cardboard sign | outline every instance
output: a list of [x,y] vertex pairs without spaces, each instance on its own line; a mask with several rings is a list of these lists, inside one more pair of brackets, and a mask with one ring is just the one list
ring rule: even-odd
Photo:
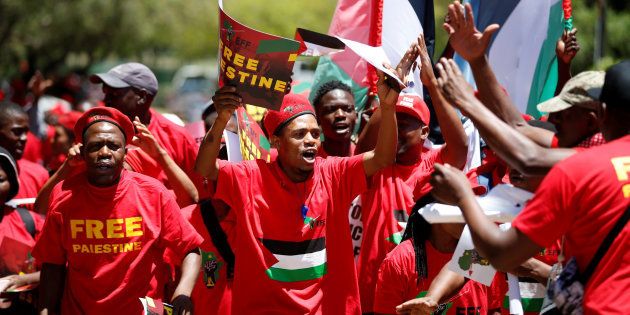
[[219,1],[219,50],[218,54],[219,62],[219,86],[230,85],[236,86],[238,91],[243,98],[244,103],[275,110],[279,109],[283,99],[291,83],[291,76],[293,64],[297,57],[300,45],[297,41],[261,32],[246,26],[233,19],[225,13],[222,7],[222,1]]
[[469,228],[466,226],[463,231],[452,258],[448,265],[449,269],[465,277],[476,281],[488,286],[490,286],[493,280],[496,270],[490,265],[489,261],[478,253],[474,246]]
[[262,130],[255,120],[248,114],[246,110],[241,107],[236,110],[237,116],[241,152],[243,160],[263,159],[270,163],[271,159],[271,150],[269,141],[265,136]]
[[164,303],[160,300],[153,299],[150,297],[146,297],[144,298],[140,298],[140,301],[143,306],[144,314],[147,315],[173,315],[173,306],[169,304]]

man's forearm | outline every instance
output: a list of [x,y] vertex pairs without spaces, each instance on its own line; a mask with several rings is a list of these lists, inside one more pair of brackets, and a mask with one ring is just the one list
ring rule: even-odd
[[381,112],[381,124],[378,133],[378,137],[374,151],[369,151],[364,154],[364,163],[366,175],[371,176],[384,167],[390,165],[395,161],[397,141],[397,126],[394,106],[386,106],[379,109]]
[[52,314],[60,314],[60,303],[63,295],[65,283],[65,265],[59,265],[44,263],[42,267],[41,276],[41,281],[39,293],[39,315]]
[[177,199],[179,205],[183,207],[192,204],[197,203],[199,198],[197,189],[190,178],[188,176],[173,160],[166,151],[162,150],[157,158],[158,162],[162,167],[172,188],[175,192]]
[[471,119],[488,145],[509,165],[525,175],[544,175],[558,162],[576,152],[572,150],[545,149],[535,143],[530,139],[515,130],[499,119],[476,99],[471,98],[460,106],[464,114]]
[[536,143],[544,147],[549,147],[553,136],[552,132],[542,129],[529,126],[507,94],[502,88],[490,66],[485,55],[470,62],[471,69],[476,82],[480,100],[489,110],[497,115],[500,119],[519,132],[523,134]]
[[446,143],[445,152],[445,162],[450,164],[455,167],[462,169],[466,163],[468,148],[468,144],[467,137],[460,119],[457,113],[453,107],[447,104],[446,100],[441,93],[437,86],[437,82],[433,79],[433,84],[430,84],[427,88],[433,102],[437,119],[444,139]]
[[182,263],[181,272],[181,277],[179,282],[173,294],[173,298],[176,298],[177,296],[184,295],[190,297],[198,276],[201,265],[201,257],[197,251],[192,251],[187,254],[184,259]]
[[541,248],[522,235],[513,228],[507,231],[501,231],[497,225],[486,217],[476,200],[474,195],[471,190],[458,204],[469,227],[475,247],[482,256],[488,259],[495,268],[502,271],[508,271],[515,268],[538,252]]
[[201,175],[211,180],[216,180],[218,176],[218,172],[219,168],[218,163],[218,158],[220,147],[222,134],[229,121],[229,117],[226,118],[220,115],[215,122],[202,141],[196,161],[195,166],[195,171]]
[[431,283],[426,296],[432,299],[438,303],[444,303],[451,297],[461,289],[466,282],[464,277],[448,269],[448,262],[441,270]]
[[34,204],[34,209],[39,213],[44,215],[47,213],[50,195],[55,185],[67,177],[71,170],[67,160],[61,165],[61,166],[46,182],[42,187],[38,193],[37,197]]

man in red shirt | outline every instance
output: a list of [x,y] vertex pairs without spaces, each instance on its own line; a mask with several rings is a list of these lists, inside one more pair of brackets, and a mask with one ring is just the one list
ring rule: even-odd
[[27,115],[20,106],[12,103],[4,103],[0,105],[0,146],[6,148],[17,161],[18,175],[20,182],[20,189],[14,199],[12,200],[11,205],[16,206],[20,205],[22,206],[31,207],[38,193],[41,188],[49,178],[48,172],[40,165],[22,158],[27,140],[27,135],[29,128]]
[[325,83],[320,87],[314,97],[313,102],[318,123],[321,127],[324,136],[324,140],[317,154],[324,158],[328,156],[353,156],[355,147],[351,140],[354,130],[357,118],[354,98],[351,88],[347,85],[337,80],[333,80]]
[[[576,258],[579,270],[584,271],[605,237],[630,205],[630,127],[627,122],[630,118],[630,59],[609,68],[600,97],[603,111],[601,125],[602,133],[609,143],[582,152],[557,164],[545,178],[534,197],[512,224],[512,228],[506,231],[500,231],[495,224],[486,218],[476,201],[463,174],[450,166],[437,165],[432,180],[435,196],[443,202],[458,205],[462,210],[466,221],[469,225],[476,248],[485,257],[499,270],[511,270],[559,238],[564,235],[564,256]],[[628,256],[630,252],[630,225],[626,224],[596,267],[588,282],[584,284],[584,313],[629,314],[630,306],[627,302],[630,298],[630,266]],[[457,72],[442,72],[441,85],[451,85],[447,89],[456,92],[455,97],[460,98],[459,104],[466,107],[468,103],[477,101],[465,87],[455,88],[459,82],[451,79]]]
[[430,59],[424,44],[424,37],[419,37],[418,42],[420,46],[421,70],[421,79],[432,98],[442,133],[446,142],[440,149],[432,150],[423,147],[429,132],[430,113],[428,108],[420,96],[407,94],[399,97],[396,107],[396,113],[398,125],[398,134],[396,163],[383,169],[372,177],[369,190],[361,194],[362,207],[363,239],[357,265],[360,292],[363,312],[367,313],[372,312],[376,282],[379,268],[387,253],[400,243],[405,226],[411,210],[416,201],[428,192],[428,180],[434,163],[449,163],[460,168],[465,165],[467,153],[467,138],[458,115],[452,107],[447,105],[437,86]]
[[138,298],[148,296],[157,299],[162,299],[164,284],[167,276],[166,265],[162,260],[164,250],[168,249],[183,258],[181,280],[175,291],[173,302],[176,314],[189,314],[192,310],[190,295],[199,270],[200,260],[198,249],[202,239],[182,216],[174,197],[159,181],[144,175],[124,170],[125,147],[134,135],[133,125],[126,116],[112,108],[96,107],[86,112],[77,123],[74,130],[78,144],[82,144],[80,156],[73,156],[71,162],[76,168],[80,163],[85,163],[85,170],[58,183],[51,193],[49,211],[40,238],[34,248],[33,256],[43,264],[40,302],[41,314],[58,312],[60,306],[62,314],[142,314],[142,307]]
[[[194,181],[198,191],[202,191],[202,181],[193,171],[197,151],[197,147],[193,138],[186,132],[184,128],[175,124],[150,107],[158,91],[158,82],[152,71],[144,65],[137,63],[126,63],[115,67],[106,73],[95,74],[90,77],[92,83],[103,83],[104,102],[106,106],[115,108],[122,112],[133,122],[136,116],[146,126],[162,148],[164,148],[177,165]],[[171,187],[165,173],[159,163],[141,150],[130,150],[126,158],[126,163],[135,171],[155,178],[164,183],[167,188]]]
[[[333,157],[323,159],[316,156],[320,145],[320,130],[313,110],[306,97],[290,94],[286,96],[279,111],[269,111],[263,120],[272,145],[279,150],[276,162],[268,163],[262,160],[231,163],[218,161],[221,134],[234,110],[244,104],[235,87],[225,86],[212,98],[219,114],[215,123],[202,142],[196,168],[203,176],[216,182],[215,198],[224,200],[236,214],[236,240],[232,245],[236,258],[232,311],[237,314],[245,313],[359,314],[361,310],[348,223],[347,208],[351,201],[367,187],[366,179],[393,161],[395,156],[396,131],[395,104],[399,93],[389,86],[381,72],[378,86],[382,113],[382,124],[376,149],[360,155],[345,158]],[[395,71],[401,81],[417,56],[418,48],[413,44]]]

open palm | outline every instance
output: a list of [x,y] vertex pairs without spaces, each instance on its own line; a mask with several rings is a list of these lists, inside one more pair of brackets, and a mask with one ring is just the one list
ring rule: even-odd
[[449,35],[449,41],[452,48],[467,61],[471,61],[484,55],[491,40],[493,34],[499,29],[499,24],[494,24],[490,25],[482,32],[476,29],[475,25],[474,18],[470,4],[463,5],[465,13],[463,12],[461,3],[457,1],[448,6],[449,22],[445,22],[443,26]]

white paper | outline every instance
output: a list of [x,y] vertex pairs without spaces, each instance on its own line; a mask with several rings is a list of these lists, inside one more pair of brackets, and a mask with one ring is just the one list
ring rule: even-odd
[[467,278],[474,280],[487,286],[490,286],[496,273],[496,271],[490,264],[488,260],[480,256],[474,246],[469,228],[465,226],[452,258],[448,265],[449,269]]
[[406,87],[406,84],[399,79],[397,75],[383,66],[383,62],[391,65],[391,61],[390,61],[382,47],[378,46],[378,47],[371,46],[347,39],[342,38],[337,36],[343,43],[355,53],[363,59],[379,70],[385,73],[396,80],[402,86]]
[[[530,192],[523,190],[508,184],[501,184],[492,189],[486,196],[481,197],[477,197],[478,203],[490,220],[501,223],[510,222],[520,213],[527,203],[534,196]],[[441,223],[465,223],[461,210],[457,207],[438,203],[432,203],[420,209],[419,212],[430,224]]]
[[238,134],[232,132],[224,129],[223,134],[226,145],[228,157],[228,161],[233,162],[239,162],[243,160],[242,155],[240,148],[240,140]]

